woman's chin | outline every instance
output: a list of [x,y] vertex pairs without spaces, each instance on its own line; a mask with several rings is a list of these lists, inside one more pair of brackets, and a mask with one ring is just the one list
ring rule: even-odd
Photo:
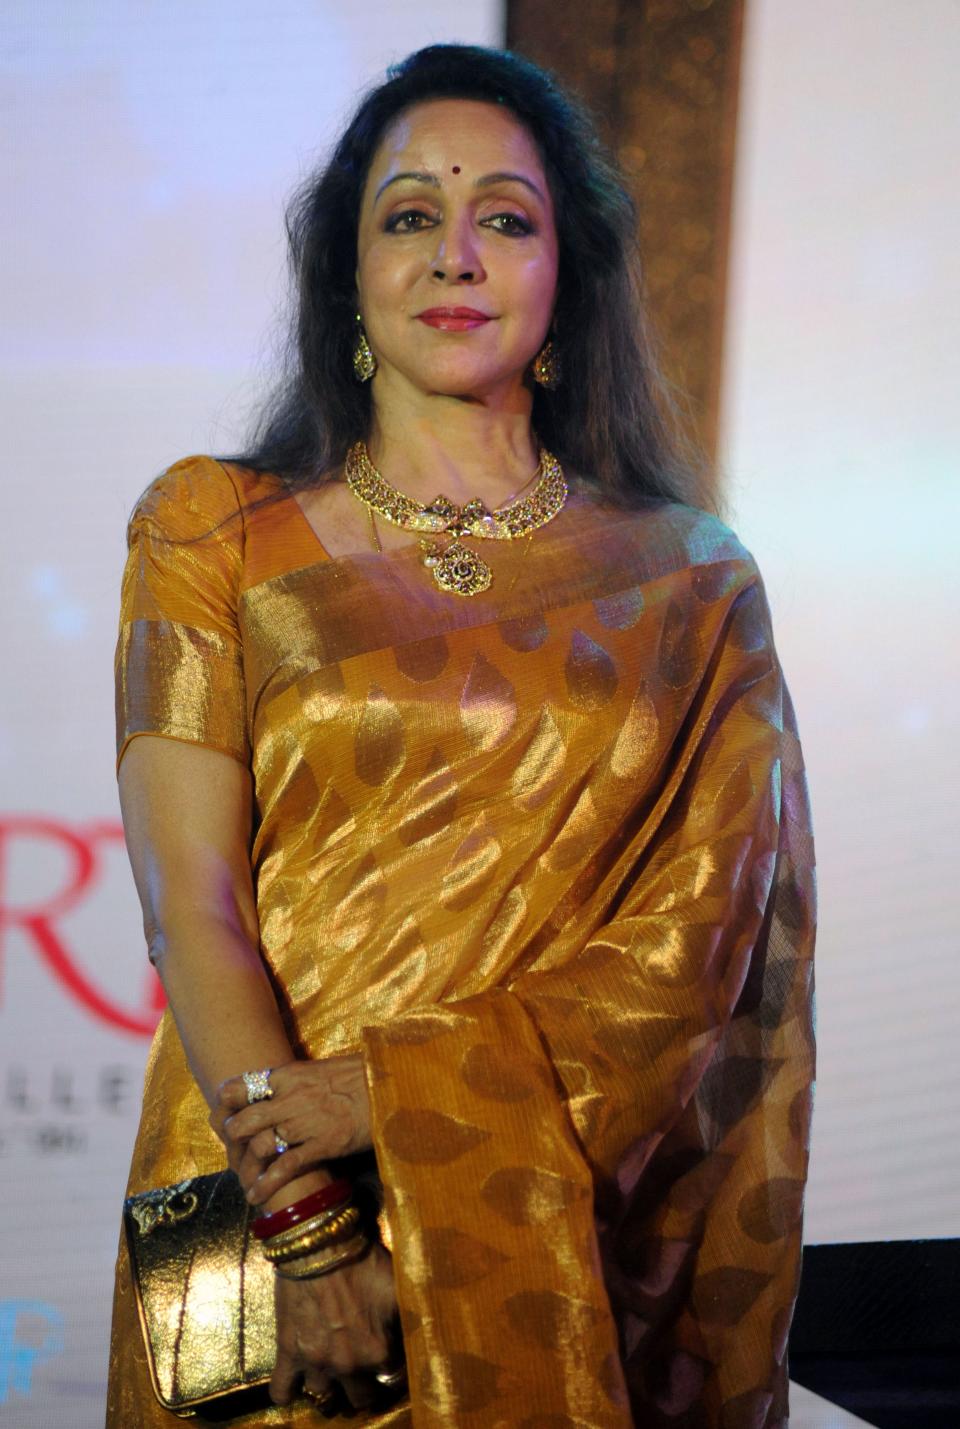
[[496,370],[471,368],[446,368],[421,374],[415,379],[415,383],[425,395],[486,403],[492,400],[502,401],[525,390],[522,370]]

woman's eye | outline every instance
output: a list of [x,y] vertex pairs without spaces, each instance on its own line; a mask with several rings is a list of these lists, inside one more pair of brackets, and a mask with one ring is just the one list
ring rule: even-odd
[[[388,217],[383,227],[387,233],[412,233],[435,225],[437,219],[422,210],[410,209],[395,212]],[[483,226],[491,227],[508,236],[525,236],[533,232],[533,226],[527,219],[509,210],[483,217],[480,221]]]
[[433,222],[429,215],[420,210],[405,210],[391,214],[385,222],[385,232],[413,232]]
[[499,231],[509,236],[524,236],[533,232],[533,226],[529,221],[520,215],[509,211],[505,211],[483,219],[482,223],[487,226],[493,226]]

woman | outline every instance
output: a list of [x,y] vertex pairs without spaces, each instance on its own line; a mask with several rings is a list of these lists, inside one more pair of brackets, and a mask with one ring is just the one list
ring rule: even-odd
[[[632,207],[584,117],[540,70],[499,52],[443,45],[414,54],[364,100],[325,171],[303,192],[290,228],[300,304],[294,370],[253,451],[230,463],[193,457],[151,486],[132,520],[118,659],[120,789],[149,947],[170,1000],[149,1063],[131,1192],[219,1169],[225,1149],[262,1221],[325,1191],[349,1156],[376,1153],[391,1241],[314,1278],[277,1279],[278,1358],[270,1390],[277,1407],[233,1423],[300,1425],[353,1405],[378,1425],[781,1425],[786,1419],[786,1339],[797,1282],[811,1074],[812,861],[802,765],[756,566],[731,533],[703,510],[669,443],[637,307]],[[118,1269],[109,1423],[169,1424],[150,1392],[124,1257]],[[369,1409],[377,1380],[396,1384],[398,1308],[410,1391],[391,1409]]]

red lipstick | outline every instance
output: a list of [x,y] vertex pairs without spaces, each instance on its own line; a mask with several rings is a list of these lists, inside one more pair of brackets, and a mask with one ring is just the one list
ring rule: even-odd
[[425,310],[417,315],[417,319],[434,328],[446,331],[464,331],[479,327],[492,320],[490,315],[471,308],[459,307],[438,307]]

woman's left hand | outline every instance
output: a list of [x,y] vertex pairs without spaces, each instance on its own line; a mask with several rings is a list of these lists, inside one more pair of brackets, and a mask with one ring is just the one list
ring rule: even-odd
[[[229,1161],[252,1204],[262,1204],[289,1182],[326,1161],[371,1148],[369,1104],[362,1055],[351,1055],[318,1061],[300,1060],[272,1069],[270,1076],[271,1098],[248,1105],[247,1087],[240,1075],[221,1084],[210,1123],[227,1147]],[[276,1142],[278,1134],[288,1145],[288,1149],[278,1156]]]

